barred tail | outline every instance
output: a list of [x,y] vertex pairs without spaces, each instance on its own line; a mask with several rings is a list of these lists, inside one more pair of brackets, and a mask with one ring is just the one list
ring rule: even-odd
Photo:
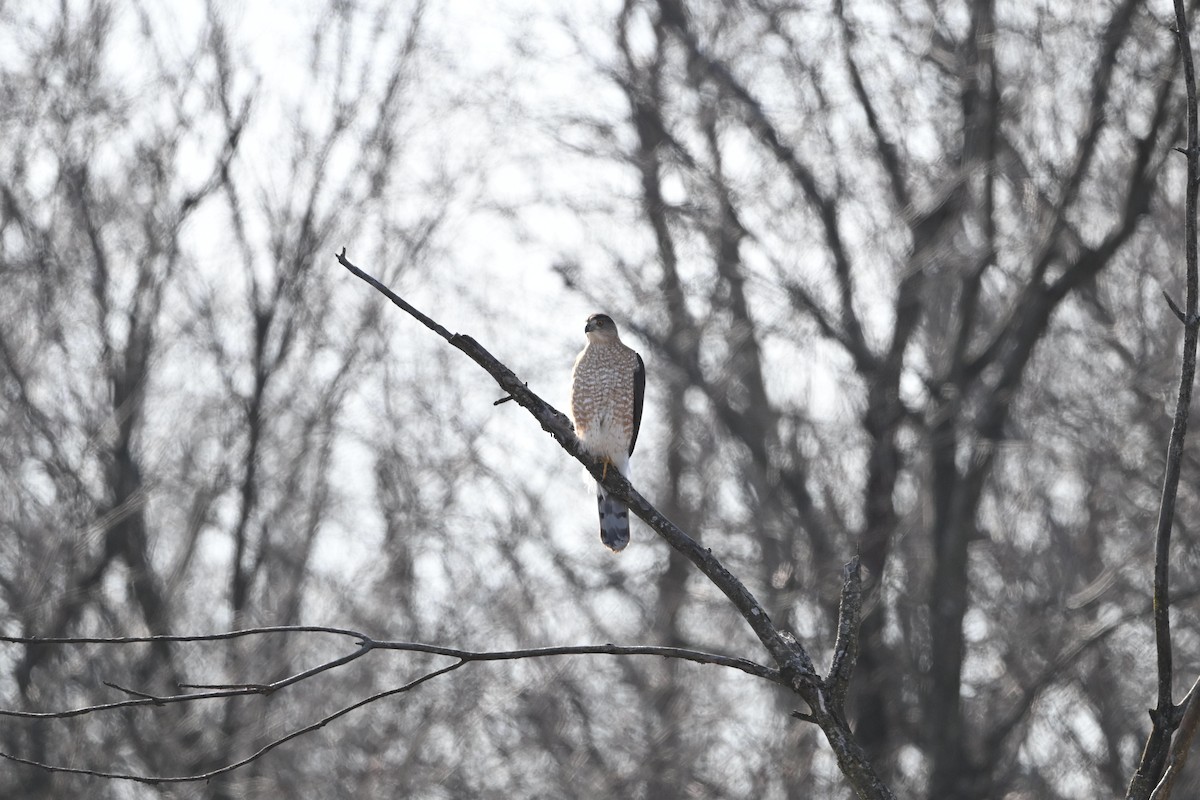
[[620,500],[606,491],[603,486],[597,483],[597,496],[600,524],[600,538],[605,545],[615,552],[619,552],[627,546],[630,540],[629,508]]

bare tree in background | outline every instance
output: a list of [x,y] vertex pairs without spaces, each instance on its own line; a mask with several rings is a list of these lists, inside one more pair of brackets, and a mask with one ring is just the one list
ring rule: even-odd
[[[1112,3],[1081,20],[1074,9],[1030,11],[991,3],[899,7],[837,2],[831,10],[768,3],[625,2],[615,33],[618,55],[606,68],[627,98],[627,135],[616,136],[609,119],[577,119],[573,136],[628,165],[639,182],[645,246],[614,245],[611,261],[624,266],[625,285],[598,297],[588,273],[567,269],[565,277],[605,306],[642,308],[637,320],[674,401],[704,410],[691,430],[716,429],[719,440],[700,449],[734,456],[671,462],[667,483],[737,487],[741,500],[703,507],[695,526],[718,551],[748,552],[742,573],[757,573],[771,605],[817,642],[829,639],[832,566],[857,549],[873,583],[853,699],[856,732],[897,788],[937,798],[1000,797],[1014,791],[1047,798],[1124,792],[1144,736],[1148,657],[1147,620],[1147,577],[1176,338],[1158,290],[1178,287],[1180,163],[1170,150],[1183,136],[1177,43],[1164,20],[1135,3]],[[798,773],[783,793],[808,797],[816,777]],[[805,745],[790,738],[776,753],[784,765]],[[673,451],[693,436],[672,428]]]
[[[188,50],[170,51],[171,11],[67,4],[37,23],[6,11],[8,31],[24,48],[4,75],[3,264],[5,309],[0,327],[4,401],[3,604],[8,628],[58,636],[119,629],[132,633],[293,622],[330,590],[313,564],[319,536],[341,516],[345,488],[334,484],[339,448],[356,434],[345,411],[348,391],[370,375],[370,353],[386,341],[378,305],[340,296],[319,256],[345,235],[372,242],[391,273],[420,264],[450,198],[449,185],[423,181],[427,205],[404,221],[388,212],[407,153],[402,122],[418,72],[423,7],[364,16],[334,5],[313,26],[308,100],[324,98],[324,114],[307,107],[265,109],[226,12],[212,4]],[[59,704],[102,679],[157,692],[213,675],[278,674],[312,650],[287,643],[268,649],[233,644],[218,653],[155,647],[79,661],[47,648],[29,648],[6,667],[6,694],[26,709]],[[261,726],[262,711],[228,703],[150,720],[127,714],[119,724],[90,724],[85,749],[118,752],[148,775],[203,772],[264,741],[292,712],[275,707]],[[85,740],[38,726],[3,732],[4,749],[59,763],[77,758]],[[99,795],[70,778],[25,770],[4,775],[5,796]],[[210,784],[206,797],[244,796],[246,780],[264,786],[252,767],[242,777]],[[132,29],[150,69],[128,75],[119,57]],[[270,187],[253,167],[265,154],[281,156]],[[223,231],[220,243],[198,241],[196,231]]]
[[[1152,654],[1148,578],[1178,331],[1159,294],[1178,285],[1182,112],[1177,43],[1157,13],[1131,2],[1030,9],[1016,4],[718,3],[628,0],[602,30],[613,46],[592,57],[609,93],[553,119],[560,164],[617,163],[631,196],[585,184],[562,203],[596,224],[608,256],[562,272],[569,289],[629,323],[644,343],[662,448],[638,475],[662,511],[717,552],[821,662],[835,639],[838,566],[857,551],[868,573],[868,602],[850,708],[855,735],[898,795],[938,798],[1123,794],[1146,736]],[[210,4],[201,36],[173,54],[168,19],[96,3],[28,21],[0,9],[0,23],[26,56],[5,66],[0,107],[1,392],[0,590],[6,630],[48,636],[185,632],[341,618],[366,630],[478,649],[628,639],[752,654],[759,643],[681,555],[653,543],[617,562],[581,562],[562,539],[589,527],[560,519],[561,453],[506,453],[496,427],[523,425],[438,350],[425,350],[366,294],[341,288],[327,257],[345,242],[389,281],[431,262],[459,189],[453,170],[429,169],[413,138],[468,135],[427,112],[433,73],[452,81],[454,60],[428,32],[429,10],[331,7],[312,27],[301,101],[262,93],[229,10]],[[791,692],[684,663],[619,657],[463,670],[194,788],[142,787],[145,796],[843,796],[848,786]],[[45,763],[116,761],[138,775],[198,774],[233,762],[357,698],[407,685],[443,662],[411,655],[321,675],[294,692],[57,720],[2,726],[0,748]],[[68,708],[106,681],[155,695],[186,685],[279,680],[335,653],[316,635],[89,649],[28,647],[3,662],[0,691],[10,709]],[[0,778],[5,796],[130,796],[125,785],[17,767]],[[530,352],[527,323],[482,295],[479,315],[503,320],[514,355],[567,366],[577,343],[564,333],[560,353]],[[116,55],[115,30],[133,27],[152,78],[131,82]],[[320,549],[368,547],[372,569],[346,576]],[[1195,491],[1182,485],[1178,534],[1189,543]],[[1176,661],[1194,666],[1200,645],[1186,630],[1176,638]],[[1193,609],[1197,587],[1182,579],[1175,607]],[[501,121],[527,112],[491,98]],[[1188,576],[1195,557],[1181,551],[1175,568]]]

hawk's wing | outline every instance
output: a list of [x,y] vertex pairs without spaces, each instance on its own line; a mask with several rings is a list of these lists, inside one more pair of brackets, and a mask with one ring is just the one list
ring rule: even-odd
[[632,433],[629,448],[629,455],[633,453],[640,427],[642,416],[646,376],[644,364],[640,355],[635,353],[637,364],[634,374],[634,393]]

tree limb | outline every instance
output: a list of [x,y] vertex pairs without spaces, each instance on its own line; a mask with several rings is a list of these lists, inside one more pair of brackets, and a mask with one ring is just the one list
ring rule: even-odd
[[340,709],[307,726],[294,730],[286,735],[273,740],[248,756],[215,769],[196,774],[180,776],[154,776],[54,765],[20,757],[0,751],[0,758],[52,772],[76,774],[115,780],[127,780],[151,785],[185,783],[207,781],[218,776],[234,771],[260,758],[283,744],[324,727],[331,722],[360,708],[390,696],[407,692],[430,680],[460,668],[467,661],[458,661],[453,664],[428,673],[399,687],[379,692]]
[[619,472],[608,470],[583,447],[576,437],[571,420],[543,400],[502,363],[471,337],[461,334],[453,334],[409,304],[381,283],[348,261],[344,250],[336,257],[345,268],[377,289],[396,305],[416,318],[469,357],[491,375],[508,395],[529,411],[540,424],[607,489],[629,505],[630,510],[657,532],[673,547],[687,557],[729,598],[781,668],[801,683],[816,686],[819,682],[810,657],[791,635],[777,628],[754,596],[720,561],[644,499]]
[[53,765],[0,751],[0,758],[53,772],[61,772],[151,784],[199,782],[239,769],[287,742],[317,730],[351,712],[392,695],[407,692],[432,679],[471,663],[580,655],[656,656],[727,667],[777,683],[785,683],[778,671],[746,659],[677,647],[601,645],[560,646],[501,651],[475,651],[414,642],[376,640],[359,631],[323,626],[274,626],[203,635],[167,635],[136,637],[60,637],[52,638],[0,636],[0,642],[25,645],[112,645],[217,642],[247,637],[277,634],[320,633],[355,639],[357,649],[288,677],[268,683],[205,684],[181,684],[181,688],[203,690],[163,696],[151,694],[105,681],[105,685],[134,699],[58,711],[41,712],[0,709],[0,717],[43,720],[71,718],[123,708],[156,706],[249,695],[265,696],[348,663],[377,650],[422,653],[456,659],[454,664],[431,671],[404,685],[370,695],[272,741],[246,757],[206,772],[176,776],[159,776]]
[[602,470],[602,464],[586,451],[576,437],[570,420],[535,394],[511,371],[471,337],[460,334],[452,334],[349,261],[343,249],[336,257],[342,266],[372,286],[469,357],[492,376],[504,391],[534,416],[546,431],[598,481],[611,493],[625,502],[632,511],[675,549],[687,558],[727,596],[776,662],[781,682],[799,695],[809,706],[810,712],[805,718],[820,726],[836,756],[840,769],[860,798],[889,799],[895,797],[880,779],[840,713],[836,712],[827,685],[816,672],[809,654],[790,632],[777,627],[754,596],[715,556],[657,510],[616,470]]
[[1200,678],[1197,679],[1180,706],[1186,709],[1182,717],[1178,732],[1174,738],[1162,778],[1150,796],[1150,800],[1168,800],[1174,787],[1175,782],[1185,766],[1192,741],[1200,724],[1200,704],[1195,701],[1197,691],[1200,687]]
[[858,654],[858,638],[862,609],[862,581],[859,557],[855,557],[843,567],[843,584],[837,624],[837,634],[827,680],[835,707],[839,713],[844,713],[846,695]]
[[[1175,0],[1178,46],[1183,69],[1187,100],[1187,182],[1185,192],[1185,245],[1186,275],[1185,324],[1181,371],[1175,416],[1169,441],[1155,537],[1155,556],[1153,601],[1157,662],[1157,705],[1151,712],[1152,728],[1127,793],[1128,800],[1144,800],[1163,779],[1172,750],[1171,739],[1180,723],[1184,706],[1175,706],[1172,696],[1173,660],[1170,624],[1170,596],[1169,585],[1170,545],[1196,366],[1198,305],[1197,201],[1200,184],[1200,125],[1198,121],[1196,77],[1185,0]],[[1173,775],[1153,795],[1161,800],[1170,796]],[[1197,722],[1193,720],[1190,727],[1193,733]]]
[[186,635],[162,635],[138,637],[54,637],[0,636],[0,642],[30,646],[63,645],[112,645],[217,642],[247,637],[277,634],[315,633],[330,634],[356,640],[358,645],[355,650],[284,678],[266,683],[206,684],[180,684],[180,688],[207,690],[173,695],[153,695],[107,682],[105,684],[136,699],[50,712],[21,711],[0,708],[0,717],[35,719],[67,718],[122,708],[168,704],[251,695],[268,695],[332,669],[340,667],[378,649],[422,653],[450,657],[467,663],[596,654],[639,656],[657,656],[732,668],[756,677],[779,683],[783,682],[778,671],[746,659],[684,648],[656,646],[625,646],[610,644],[543,647],[501,651],[475,651],[416,642],[377,640],[359,631],[334,627],[297,625],[261,627],[214,634]]

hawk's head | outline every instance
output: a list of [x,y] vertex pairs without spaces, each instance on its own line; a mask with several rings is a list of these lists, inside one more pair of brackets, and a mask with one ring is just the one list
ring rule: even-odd
[[617,328],[613,320],[606,314],[597,313],[589,316],[585,325],[585,333],[590,341],[595,342],[615,341],[619,340]]

